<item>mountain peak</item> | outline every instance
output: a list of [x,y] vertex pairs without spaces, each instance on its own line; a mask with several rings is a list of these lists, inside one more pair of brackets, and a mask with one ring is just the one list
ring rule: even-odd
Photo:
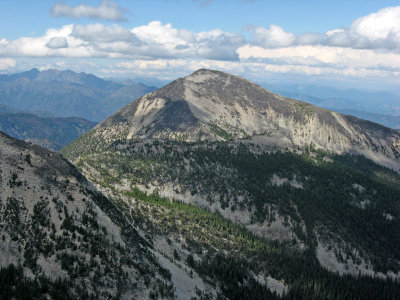
[[199,69],[183,79],[186,80],[196,82],[202,82],[210,80],[222,80],[224,81],[228,79],[235,79],[240,81],[244,81],[248,83],[252,83],[251,82],[242,77],[233,75],[222,71],[209,69]]
[[[287,98],[271,92],[241,77],[215,70],[201,69],[184,78],[180,78],[161,88],[134,101],[104,121],[94,130],[111,143],[117,139],[134,139],[157,138],[190,141],[222,141],[242,139],[253,139],[261,135],[264,144],[282,149],[295,149],[313,144],[318,148],[334,151],[339,153],[348,152],[363,154],[384,165],[391,165],[394,159],[397,167],[400,156],[400,136],[399,132],[371,123],[313,106],[307,103]],[[377,149],[386,149],[376,153]]]
[[208,75],[213,76],[232,76],[231,74],[221,71],[217,70],[209,69],[202,68],[194,72],[190,75],[185,78]]

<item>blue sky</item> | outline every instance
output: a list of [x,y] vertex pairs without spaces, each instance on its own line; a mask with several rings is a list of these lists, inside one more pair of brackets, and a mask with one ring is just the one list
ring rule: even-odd
[[201,67],[218,69],[245,76],[251,80],[312,83],[319,82],[348,85],[375,87],[379,89],[396,89],[400,82],[400,10],[399,1],[328,1],[196,0],[161,0],[135,1],[131,0],[61,1],[22,1],[0,1],[0,73],[12,73],[36,67],[41,69],[52,68],[89,72],[100,76],[132,78],[139,77],[155,77],[168,80],[180,76],[184,76]]

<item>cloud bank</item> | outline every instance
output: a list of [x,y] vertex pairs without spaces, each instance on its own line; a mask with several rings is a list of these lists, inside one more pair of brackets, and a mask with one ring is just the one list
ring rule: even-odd
[[131,58],[200,58],[222,60],[237,60],[239,55],[235,52],[240,46],[245,44],[245,39],[241,35],[224,32],[219,29],[198,33],[181,29],[173,28],[171,24],[163,24],[157,20],[146,25],[135,27],[129,30],[118,25],[106,26],[102,24],[77,25],[71,24],[58,29],[49,29],[44,36],[37,38],[24,37],[13,41],[9,41],[4,39],[0,40],[0,56],[39,56],[84,57]]
[[84,18],[101,20],[118,21],[126,21],[125,14],[126,10],[122,9],[118,4],[112,1],[103,0],[98,7],[94,7],[89,5],[81,4],[75,7],[69,5],[62,2],[58,2],[51,8],[50,12],[53,16],[58,18],[63,17],[71,18],[76,19],[80,19]]
[[344,28],[334,29],[323,34],[319,33],[307,33],[297,36],[276,25],[272,25],[268,28],[262,27],[247,26],[245,29],[249,31],[253,34],[253,44],[267,48],[275,48],[302,45],[320,45],[336,47],[341,47],[357,49],[383,49],[400,51],[400,6],[398,7],[390,7],[382,9],[375,13],[356,19],[349,28]]
[[[246,39],[242,34],[226,32],[217,28],[209,31],[197,32],[175,27],[171,24],[154,21],[144,25],[128,28],[115,24],[106,26],[100,23],[82,25],[72,24],[57,28],[48,29],[42,37],[22,37],[12,41],[0,38],[0,56],[9,58],[26,57],[42,57],[92,59],[120,59],[113,63],[109,61],[109,71],[101,65],[101,73],[115,73],[142,72],[148,75],[159,77],[168,73],[175,77],[198,68],[215,68],[239,74],[253,74],[262,77],[268,74],[292,74],[325,75],[335,77],[342,76],[360,78],[396,78],[400,81],[400,6],[384,8],[375,13],[354,20],[348,28],[337,28],[324,33],[307,33],[296,35],[274,24],[267,27],[247,25],[245,30],[251,33],[251,38]],[[59,1],[54,7],[73,17],[94,17],[93,8],[97,13],[96,17],[121,19],[122,10],[114,2],[103,1],[99,7],[95,8],[83,5],[71,8]],[[118,14],[111,15],[112,9],[106,13],[100,13],[102,7],[115,8]],[[0,65],[3,69],[13,67],[12,63],[5,64],[4,58]]]
[[46,47],[53,49],[57,49],[66,48],[68,47],[68,43],[66,38],[64,37],[52,37],[48,42],[46,45]]

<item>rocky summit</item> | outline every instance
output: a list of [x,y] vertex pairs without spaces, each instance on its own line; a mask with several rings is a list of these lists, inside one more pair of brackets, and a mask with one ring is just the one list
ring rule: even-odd
[[[157,138],[191,142],[200,141],[210,141],[247,140],[269,146],[273,145],[282,150],[289,149],[293,150],[311,145],[317,148],[342,153],[362,154],[378,163],[398,170],[400,166],[400,132],[374,123],[313,106],[307,103],[283,97],[267,90],[243,78],[218,71],[202,69],[184,78],[180,78],[160,89],[137,99],[99,124],[90,134],[100,140],[102,144],[110,144],[119,139],[134,139]],[[85,145],[80,149],[84,151]]]

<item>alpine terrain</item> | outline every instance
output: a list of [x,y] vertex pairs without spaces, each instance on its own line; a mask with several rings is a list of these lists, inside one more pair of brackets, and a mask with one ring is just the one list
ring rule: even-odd
[[[129,215],[135,228],[151,242],[158,257],[171,272],[176,287],[193,286],[197,297],[213,298],[218,295],[230,299],[281,297],[289,299],[364,299],[376,297],[394,299],[399,286],[400,262],[400,132],[371,122],[344,115],[272,93],[240,77],[217,71],[202,69],[187,77],[178,79],[162,88],[137,99],[61,150],[62,154],[75,164],[82,173],[118,207],[123,214]],[[182,274],[189,274],[191,284],[182,284]],[[191,293],[177,289],[182,299]]]
[[170,282],[170,273],[160,265],[148,248],[148,244],[132,226],[129,220],[67,161],[60,155],[40,147],[17,140],[0,132],[0,232],[1,236],[0,251],[0,299],[39,299],[98,298],[105,299],[113,297],[131,298],[135,297],[142,298],[148,295],[149,291],[162,289],[162,296],[173,295],[173,288]]

